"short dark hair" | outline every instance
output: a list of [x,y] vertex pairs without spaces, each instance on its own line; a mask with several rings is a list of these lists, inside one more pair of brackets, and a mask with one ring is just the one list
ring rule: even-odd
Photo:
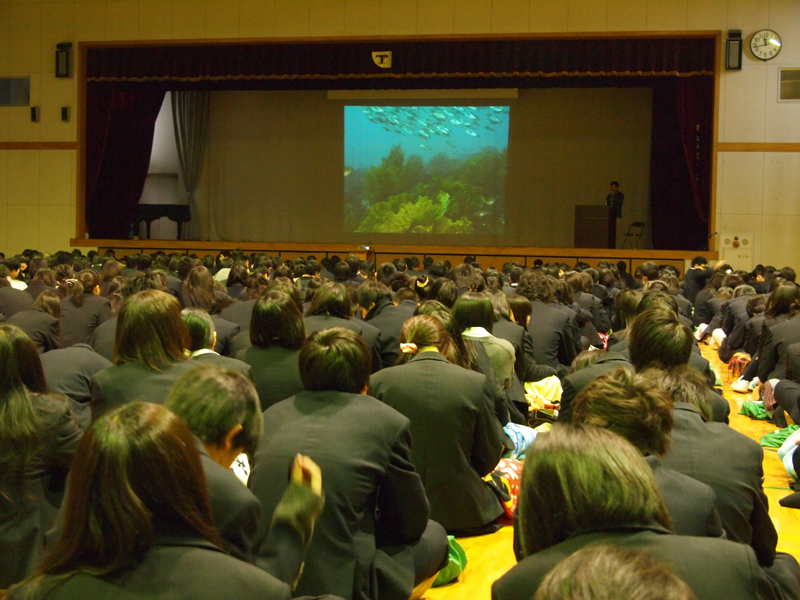
[[491,333],[493,329],[494,317],[494,311],[491,300],[484,293],[474,292],[465,292],[455,303],[452,309],[452,313],[455,320],[462,332],[466,329],[473,327],[482,327]]
[[440,278],[434,281],[428,293],[428,299],[437,300],[447,307],[452,308],[458,298],[458,291],[455,282],[450,279],[444,278]]
[[619,184],[617,181],[613,181],[609,184],[612,186],[617,186],[618,188]]
[[188,350],[194,352],[203,349],[211,348],[214,342],[215,327],[212,319],[206,310],[199,308],[186,308],[181,311],[182,317],[187,327],[189,334],[189,345]]
[[377,278],[379,282],[387,286],[391,284],[392,280],[396,277],[397,273],[397,269],[393,263],[386,262],[381,264],[378,268],[377,273]]
[[207,444],[220,444],[229,430],[238,424],[242,424],[242,429],[234,440],[234,448],[243,448],[248,455],[253,455],[263,432],[263,420],[257,392],[252,382],[240,373],[211,365],[199,366],[184,374],[175,382],[165,402],[166,406],[182,418],[194,435]]
[[590,382],[572,401],[572,421],[597,426],[614,432],[631,442],[642,454],[665,455],[670,445],[669,435],[673,425],[672,401],[664,391],[652,385],[647,378],[631,373],[628,369],[621,367]]
[[708,259],[702,256],[696,256],[691,260],[691,265],[692,267],[696,267],[700,265],[707,265],[708,263]]
[[647,369],[642,374],[652,387],[657,388],[669,395],[673,402],[683,402],[694,406],[703,416],[709,422],[713,420],[713,395],[706,379],[695,369],[685,364],[665,371],[658,369]]
[[358,304],[363,308],[368,309],[379,301],[384,298],[391,298],[391,291],[384,283],[368,280],[366,280],[359,285],[358,290]]
[[310,391],[337,391],[357,394],[361,392],[367,384],[371,373],[371,354],[364,341],[358,333],[344,328],[332,328],[312,332],[302,345],[299,357],[300,373],[304,388]]
[[680,322],[675,312],[661,307],[655,306],[640,313],[631,325],[628,337],[628,345],[630,356],[630,360],[637,372],[650,367],[661,367],[667,369],[687,364],[690,358],[693,342],[691,329]]
[[334,317],[345,319],[350,319],[352,315],[351,301],[347,288],[344,284],[329,281],[319,286],[313,296],[310,306],[306,312],[306,316],[321,315],[328,315]]
[[519,281],[518,288],[518,293],[532,301],[537,300],[547,303],[551,301],[554,291],[547,274],[539,270],[531,270],[524,273]]
[[251,345],[266,349],[274,345],[293,350],[299,349],[302,345],[305,338],[305,328],[301,313],[296,304],[289,294],[276,290],[271,290],[258,299],[253,307],[250,328]]

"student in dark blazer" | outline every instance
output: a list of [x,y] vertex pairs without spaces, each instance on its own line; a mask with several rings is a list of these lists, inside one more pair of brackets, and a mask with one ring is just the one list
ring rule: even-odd
[[572,422],[573,400],[589,383],[598,378],[622,367],[633,371],[634,369],[626,357],[619,353],[599,350],[588,350],[578,355],[573,363],[573,371],[567,377],[562,380],[562,393],[558,417],[559,421]]
[[25,291],[29,294],[34,302],[43,291],[56,292],[56,279],[53,270],[48,268],[38,269],[33,279],[29,284]]
[[400,354],[399,343],[400,331],[404,322],[413,315],[413,310],[408,307],[394,306],[391,291],[385,284],[369,280],[362,283],[358,289],[358,302],[364,320],[380,330],[381,352],[381,362],[383,367],[394,366]]
[[[69,487],[63,533],[52,552],[45,558],[38,575],[9,592],[12,599],[45,597],[60,600],[76,598],[123,599],[169,596],[179,599],[216,596],[239,600],[289,600],[292,594],[289,584],[245,562],[228,555],[215,528],[204,483],[203,469],[192,434],[177,415],[158,405],[135,403],[120,408],[94,424],[80,444],[76,458],[76,468]],[[283,556],[299,570],[302,553]],[[285,519],[278,526],[291,527]]]
[[54,292],[45,291],[40,294],[30,308],[19,312],[8,318],[7,322],[21,328],[31,338],[40,354],[52,350],[61,348],[61,332],[60,317],[61,305],[60,300]]
[[174,296],[159,290],[149,290],[132,295],[125,300],[118,316],[114,361],[115,365],[94,375],[91,379],[91,412],[93,421],[106,411],[137,400],[146,400],[152,403],[162,403],[177,378],[197,365],[185,357],[184,351],[188,345],[188,331],[180,313],[180,305]]
[[33,301],[30,294],[26,291],[13,288],[7,278],[2,275],[2,269],[0,269],[0,315],[3,315],[6,320],[15,314],[28,308],[32,305]]
[[453,364],[448,358],[454,350],[453,341],[436,318],[428,315],[418,315],[405,322],[401,335],[402,365],[383,369],[370,378],[369,393],[410,419],[412,437],[411,460],[422,480],[431,508],[431,518],[440,523],[452,536],[483,532],[504,512],[495,494],[481,478],[495,469],[501,457],[503,446],[499,434],[493,407],[484,376]]
[[[365,395],[370,372],[370,354],[362,338],[351,330],[336,328],[312,333],[301,348],[300,363],[305,391],[272,406],[264,414],[264,433],[255,455],[249,486],[262,503],[266,515],[272,513],[287,484],[286,469],[300,449],[319,465],[325,478],[325,506],[317,522],[297,594],[333,593],[349,599],[408,600],[414,588],[427,580],[446,563],[447,543],[444,528],[428,519],[429,510],[424,488],[411,462],[409,419],[375,398]],[[258,541],[265,538],[270,524],[263,519]]]
[[99,275],[91,269],[86,269],[77,274],[75,282],[70,285],[66,282],[62,282],[60,289],[67,294],[61,301],[61,341],[63,347],[68,347],[78,343],[90,343],[94,332],[97,327],[112,316],[111,306],[109,300],[99,295],[100,291]]
[[191,354],[191,361],[205,365],[213,365],[237,371],[252,381],[252,370],[249,365],[239,360],[221,355],[215,350],[218,340],[213,318],[205,309],[195,308],[185,308],[180,312],[187,327],[189,335],[189,345],[188,349]]
[[303,389],[299,368],[299,351],[306,336],[302,317],[295,301],[288,294],[274,289],[256,301],[250,326],[250,336],[251,346],[239,354],[238,358],[252,368],[252,375],[263,411],[276,403],[290,397]]
[[525,558],[492,585],[492,600],[530,600],[549,571],[563,559],[588,546],[605,543],[645,553],[668,566],[690,587],[697,597],[710,600],[745,599],[773,599],[795,597],[800,590],[797,585],[794,595],[782,596],[758,564],[751,547],[722,539],[674,535],[670,516],[659,492],[651,471],[637,451],[630,443],[610,431],[586,425],[555,424],[550,433],[540,436],[529,452],[522,478],[519,502],[520,537]]

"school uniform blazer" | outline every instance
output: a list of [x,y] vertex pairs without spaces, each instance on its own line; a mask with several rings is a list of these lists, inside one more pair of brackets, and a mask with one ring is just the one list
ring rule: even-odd
[[[350,599],[408,600],[414,583],[413,555],[409,545],[419,540],[428,523],[429,509],[424,487],[410,460],[410,420],[371,396],[333,391],[304,391],[269,408],[264,414],[264,433],[256,452],[248,486],[262,503],[265,516],[273,513],[288,484],[288,470],[297,452],[305,454],[320,466],[324,479],[325,505],[316,523],[313,538],[307,550],[303,575],[295,593],[313,595],[329,593]],[[259,560],[270,522],[262,518],[258,536]]]
[[616,352],[607,351],[599,358],[595,364],[587,366],[567,376],[562,382],[562,394],[558,420],[571,423],[573,410],[572,401],[589,383],[598,377],[605,375],[621,367],[633,371],[633,367],[625,356]]
[[259,398],[262,411],[267,409],[274,404],[292,396],[303,390],[299,367],[299,350],[291,350],[276,346],[265,348],[251,346],[239,354],[238,359],[250,366],[252,370],[252,376]]
[[789,345],[800,342],[800,318],[793,318],[770,326],[765,322],[762,332],[759,354],[758,377],[762,382],[773,378],[784,379],[786,375],[786,350]]
[[411,424],[411,461],[422,479],[431,508],[431,517],[449,531],[479,527],[495,520],[504,511],[498,499],[481,478],[495,469],[501,457],[503,447],[498,433],[492,400],[489,396],[484,376],[453,364],[437,352],[422,352],[405,364],[381,370],[370,378],[369,393],[407,417]]
[[91,389],[91,416],[93,422],[105,412],[132,402],[140,401],[158,404],[163,404],[173,385],[180,376],[198,366],[196,362],[189,360],[182,360],[170,364],[157,371],[136,363],[122,363],[99,372],[92,376],[90,383]]
[[363,320],[347,319],[331,316],[326,314],[322,315],[313,315],[304,317],[304,323],[307,336],[315,331],[337,327],[343,327],[355,331],[360,334],[371,351],[372,359],[372,372],[376,372],[381,369],[382,365],[381,360],[381,351],[380,330],[373,325]]
[[691,302],[685,297],[679,294],[675,293],[669,292],[669,295],[677,302],[679,314],[687,319],[691,320],[693,315],[693,307]]
[[239,325],[241,331],[249,331],[253,308],[256,302],[255,298],[250,300],[240,301],[233,302],[219,313],[219,317],[227,321],[235,323]]
[[664,466],[709,485],[715,492],[717,499],[717,508],[728,539],[752,546],[761,565],[768,566],[774,562],[778,535],[768,513],[768,501],[762,487],[763,475],[763,452],[758,443],[721,423],[707,423],[694,407],[678,401],[673,409],[674,423],[671,434],[672,442],[670,449],[662,459]]
[[28,286],[25,290],[31,297],[34,302],[43,291],[49,291],[57,293],[56,288],[50,286],[45,283],[41,280],[34,280],[28,284]]
[[33,302],[30,294],[23,290],[18,290],[9,286],[4,287],[0,287],[0,312],[7,319],[17,313],[30,307]]
[[117,316],[113,316],[101,324],[94,330],[90,344],[95,351],[104,358],[110,361],[113,361],[115,342],[117,320]]
[[364,320],[380,330],[381,352],[381,362],[383,367],[395,366],[400,354],[400,335],[402,327],[405,321],[413,316],[416,305],[412,307],[405,303],[395,306],[390,298],[381,298],[366,316]]
[[[235,558],[203,538],[184,536],[157,537],[155,543],[132,568],[110,576],[97,577],[83,573],[72,575],[45,596],[49,600],[158,600],[165,598],[172,600],[226,599],[231,600],[290,600],[292,596],[290,586],[252,565]],[[26,584],[11,591],[8,599],[19,600],[45,597],[33,591],[33,584]]]
[[16,313],[7,319],[7,323],[17,326],[24,331],[37,347],[37,351],[41,354],[52,350],[61,348],[61,329],[59,320],[39,307],[33,307]]
[[94,331],[101,324],[113,316],[109,299],[88,293],[83,298],[83,302],[80,307],[75,303],[73,297],[69,296],[61,300],[61,339],[63,347],[67,347],[80,343],[91,343]]
[[775,600],[781,597],[758,564],[752,550],[746,545],[720,539],[674,535],[655,523],[649,526],[636,525],[605,528],[572,535],[560,543],[526,557],[492,585],[492,600],[530,600],[535,594],[546,575],[562,560],[585,547],[605,543],[616,545],[638,553],[646,552],[652,557],[667,564],[694,592],[697,597],[706,600],[756,599]]
[[230,321],[223,319],[217,315],[210,315],[217,334],[217,340],[214,349],[217,353],[223,356],[232,356],[231,349],[231,343],[234,337],[239,333],[241,329],[239,325]]
[[599,332],[606,332],[610,329],[611,325],[603,308],[601,300],[592,294],[579,291],[573,292],[573,299],[582,309],[590,311],[595,329]]
[[575,321],[574,313],[565,311],[552,304],[546,304],[537,300],[532,302],[532,312],[528,327],[528,331],[533,342],[534,357],[537,363],[552,367],[560,374],[565,374],[569,366],[576,355],[575,340],[573,333]]
[[199,365],[205,365],[212,364],[221,368],[236,371],[240,373],[252,381],[252,368],[248,364],[236,359],[220,355],[218,352],[206,352],[193,356],[190,360]]
[[504,317],[500,317],[494,322],[492,334],[511,343],[515,350],[515,362],[514,369],[520,382],[523,383],[529,381],[534,382],[556,374],[555,368],[537,364],[534,354],[533,341],[526,328]]

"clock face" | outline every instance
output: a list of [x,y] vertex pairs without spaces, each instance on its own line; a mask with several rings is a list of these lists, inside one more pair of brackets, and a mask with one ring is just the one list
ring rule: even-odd
[[751,51],[756,58],[766,61],[776,57],[780,51],[782,46],[780,37],[776,32],[766,29],[755,33],[750,43]]

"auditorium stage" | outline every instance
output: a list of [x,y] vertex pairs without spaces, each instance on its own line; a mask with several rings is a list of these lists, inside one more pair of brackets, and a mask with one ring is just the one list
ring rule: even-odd
[[547,262],[564,262],[571,265],[579,260],[594,266],[601,261],[626,261],[631,272],[644,261],[675,265],[683,273],[688,261],[698,255],[706,256],[710,262],[718,259],[718,251],[659,250],[645,249],[555,248],[501,246],[409,245],[370,245],[369,250],[358,244],[328,244],[312,242],[283,242],[136,240],[90,239],[73,238],[70,245],[85,250],[95,248],[102,252],[108,249],[114,249],[119,257],[134,253],[152,253],[160,250],[169,253],[196,254],[201,257],[207,254],[216,254],[220,251],[237,249],[247,253],[264,252],[290,259],[300,256],[314,255],[319,259],[326,256],[355,254],[363,258],[368,258],[377,264],[408,256],[417,256],[422,260],[426,255],[438,260],[449,260],[455,264],[462,262],[465,256],[473,255],[483,268],[494,267],[500,269],[504,263],[512,260],[530,267],[537,258]]

